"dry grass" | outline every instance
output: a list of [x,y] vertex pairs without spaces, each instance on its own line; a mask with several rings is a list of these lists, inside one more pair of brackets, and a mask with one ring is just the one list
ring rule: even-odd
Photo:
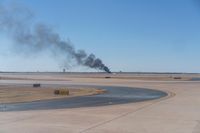
[[54,93],[55,89],[60,89],[58,88],[50,88],[48,87],[34,88],[30,86],[0,86],[0,103],[13,103],[24,102],[28,102],[42,100],[55,99],[62,98],[66,98],[80,96],[89,95],[93,95],[103,93],[105,92],[102,90],[91,88],[68,88],[68,89],[70,93],[69,95],[55,95]]

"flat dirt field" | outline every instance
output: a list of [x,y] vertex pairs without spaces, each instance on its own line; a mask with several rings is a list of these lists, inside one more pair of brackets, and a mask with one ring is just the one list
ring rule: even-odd
[[[0,133],[200,133],[200,74],[152,74],[130,73],[102,74],[104,73],[27,73],[0,73],[0,86],[3,87],[8,86],[8,87],[38,83],[52,85],[52,90],[54,84],[70,85],[74,84],[79,85],[117,86],[133,87],[154,89],[155,90],[160,90],[168,93],[169,96],[159,99],[141,102],[106,106],[75,108],[61,109],[39,110],[17,111],[0,111]],[[26,88],[20,88],[22,92],[26,92]],[[0,104],[0,108],[4,108],[4,104]],[[10,95],[16,95],[15,94],[8,94]],[[17,88],[16,92],[19,88]]]

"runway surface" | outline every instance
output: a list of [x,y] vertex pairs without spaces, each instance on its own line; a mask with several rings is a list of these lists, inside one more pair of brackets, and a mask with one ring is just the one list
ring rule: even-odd
[[[22,103],[4,104],[0,104],[0,112],[15,111],[39,110],[56,109],[73,108],[88,107],[103,106],[121,104],[129,103],[134,102],[139,102],[149,100],[157,99],[163,97],[167,95],[167,93],[161,91],[149,89],[141,88],[122,87],[108,86],[102,86],[82,85],[66,85],[69,86],[78,87],[95,88],[102,89],[106,90],[106,93],[97,95],[68,98],[57,99],[51,100],[47,100],[31,102]],[[48,84],[44,85],[48,87]],[[62,86],[61,84],[59,85],[56,86]],[[67,86],[65,85],[64,85],[63,86]]]
[[[11,86],[16,85],[31,85],[34,83],[39,83],[50,86],[54,85],[58,86],[85,85],[91,85],[102,88],[108,87],[112,89],[113,88],[108,86],[119,86],[110,91],[118,91],[118,96],[108,90],[107,94],[96,96],[94,97],[98,99],[107,99],[103,104],[99,103],[91,98],[89,102],[93,102],[97,105],[94,106],[88,103],[77,107],[68,107],[70,106],[67,100],[63,102],[63,105],[54,105],[54,109],[49,108],[45,111],[46,105],[33,103],[25,108],[23,106],[26,104],[16,105],[2,105],[2,111],[0,111],[0,133],[11,133],[15,132],[20,133],[53,133],[57,132],[62,133],[100,133],[104,132],[109,133],[159,133],[200,133],[200,114],[199,116],[200,108],[200,81],[182,81],[176,80],[170,81],[152,80],[148,80],[118,79],[110,78],[112,79],[98,78],[83,78],[85,77],[90,77],[83,74],[81,78],[72,75],[64,77],[64,75],[53,75],[40,75],[37,77],[31,75],[29,76],[31,80],[3,80],[3,77],[0,81],[0,85],[7,85]],[[132,93],[125,89],[143,90],[139,88],[147,88],[155,90],[161,90],[170,94],[164,98],[156,100],[149,100],[160,96],[153,97],[151,94],[150,96],[143,93]],[[119,91],[121,94],[120,102],[124,99],[131,99],[128,97],[134,97],[134,94],[136,95],[135,99],[130,100],[128,104],[119,104],[109,101],[119,97]],[[140,94],[144,96],[150,101],[144,102],[134,102],[139,99]],[[186,75],[188,78],[192,77],[199,78],[196,75]],[[76,104],[80,105],[81,101],[75,100]],[[27,75],[23,76],[15,76],[25,79]],[[117,104],[114,106],[102,106],[105,105],[109,105],[111,104]],[[174,75],[181,78],[182,74],[178,75]],[[126,98],[123,94],[127,92]],[[89,98],[88,97],[82,98],[83,100]],[[126,90],[122,93],[121,89]],[[23,109],[28,111],[19,111]],[[37,109],[36,106],[40,106]]]

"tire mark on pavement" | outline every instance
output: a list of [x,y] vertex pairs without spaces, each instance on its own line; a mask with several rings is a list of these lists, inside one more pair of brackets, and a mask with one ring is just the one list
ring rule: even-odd
[[[151,102],[150,104],[146,105],[143,106],[133,111],[128,112],[116,117],[109,120],[104,121],[88,128],[81,131],[78,133],[84,133],[91,130],[101,126],[109,123],[113,121],[117,120],[121,118],[129,115],[130,114],[138,112],[146,108],[150,107],[154,105],[162,102],[166,100],[175,96],[176,96],[176,94],[172,92],[166,91],[167,95],[168,94],[167,96],[162,98],[149,101],[145,101],[147,102]],[[200,132],[196,132],[194,133],[198,133]]]

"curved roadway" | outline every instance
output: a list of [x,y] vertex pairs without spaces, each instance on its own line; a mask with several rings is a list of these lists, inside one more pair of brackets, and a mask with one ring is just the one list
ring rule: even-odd
[[[100,106],[112,105],[129,103],[133,102],[137,102],[156,99],[163,97],[167,95],[167,93],[161,91],[148,89],[140,88],[121,87],[111,86],[91,86],[81,85],[81,87],[90,87],[102,89],[106,90],[107,92],[103,94],[88,96],[75,97],[71,98],[67,98],[48,100],[39,101],[23,103],[4,104],[0,104],[0,111],[16,111],[35,110],[58,109],[69,108],[89,107]],[[72,85],[75,86],[79,86],[77,85]]]

